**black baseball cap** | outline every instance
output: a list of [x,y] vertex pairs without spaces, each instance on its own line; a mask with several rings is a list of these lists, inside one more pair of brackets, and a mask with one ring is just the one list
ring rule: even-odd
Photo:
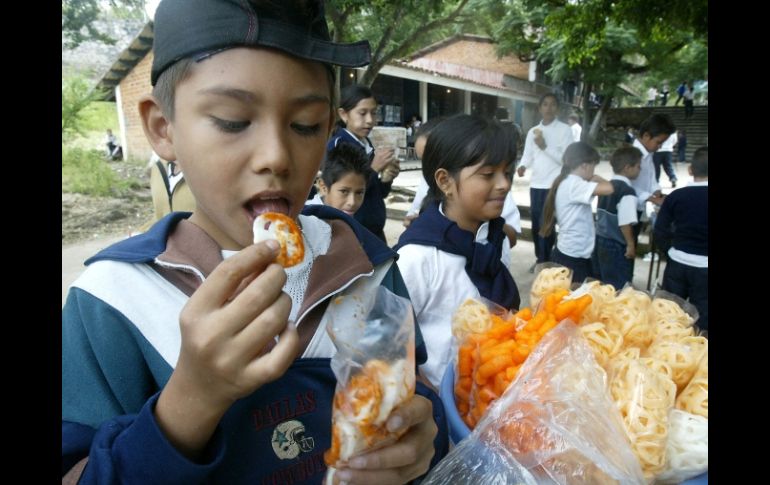
[[258,46],[275,48],[301,58],[320,62],[327,65],[338,65],[348,67],[359,67],[369,64],[371,55],[368,40],[347,44],[336,43],[331,41],[324,13],[323,0],[309,0],[302,3],[301,8],[292,8],[295,2],[247,0],[162,0],[155,11],[153,50],[154,56],[151,75],[151,85],[155,85],[161,73],[177,61],[187,57],[216,52],[239,46]]

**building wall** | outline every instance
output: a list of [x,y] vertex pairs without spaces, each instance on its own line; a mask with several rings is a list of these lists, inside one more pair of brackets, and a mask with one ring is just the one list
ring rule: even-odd
[[438,49],[423,56],[424,58],[438,60],[485,70],[504,73],[527,81],[529,70],[529,63],[523,63],[515,56],[505,56],[498,59],[495,50],[495,45],[491,43],[462,40]]
[[150,74],[153,56],[150,51],[120,83],[121,99],[125,125],[125,140],[126,146],[124,150],[130,158],[148,160],[152,154],[152,149],[144,134],[138,110],[138,103],[141,96],[151,92]]

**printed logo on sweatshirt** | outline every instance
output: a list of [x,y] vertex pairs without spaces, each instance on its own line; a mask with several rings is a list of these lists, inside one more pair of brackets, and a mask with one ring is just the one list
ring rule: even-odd
[[301,452],[308,453],[314,449],[314,438],[305,435],[305,427],[303,423],[297,420],[291,420],[280,424],[274,429],[272,437],[272,447],[277,457],[283,460],[296,458]]
[[315,392],[310,390],[302,393],[297,393],[292,397],[285,397],[275,401],[265,406],[255,409],[252,414],[255,431],[259,431],[264,428],[313,412],[316,410],[316,403]]

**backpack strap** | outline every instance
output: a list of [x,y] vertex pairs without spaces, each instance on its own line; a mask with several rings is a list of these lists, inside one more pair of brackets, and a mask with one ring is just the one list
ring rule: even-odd
[[156,161],[156,165],[161,175],[165,187],[168,200],[169,206],[170,211],[173,211],[172,193],[171,190],[167,173],[166,168],[160,160]]

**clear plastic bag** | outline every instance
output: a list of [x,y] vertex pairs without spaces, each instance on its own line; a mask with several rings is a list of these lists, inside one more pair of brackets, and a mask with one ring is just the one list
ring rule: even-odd
[[331,361],[331,367],[337,379],[332,415],[332,448],[324,454],[329,470],[326,479],[329,484],[335,471],[334,465],[345,463],[352,457],[383,447],[397,440],[402,433],[390,433],[386,427],[387,419],[395,408],[413,397],[415,389],[415,354],[413,310],[408,299],[397,296],[382,286],[372,289],[364,287],[333,300],[329,305],[327,331],[337,350]]
[[522,366],[516,378],[500,399],[494,402],[469,437],[450,453],[429,476],[425,483],[532,483],[584,484],[621,483],[644,483],[642,472],[626,438],[620,415],[607,392],[606,373],[596,362],[591,351],[572,322],[563,322],[546,334]]

